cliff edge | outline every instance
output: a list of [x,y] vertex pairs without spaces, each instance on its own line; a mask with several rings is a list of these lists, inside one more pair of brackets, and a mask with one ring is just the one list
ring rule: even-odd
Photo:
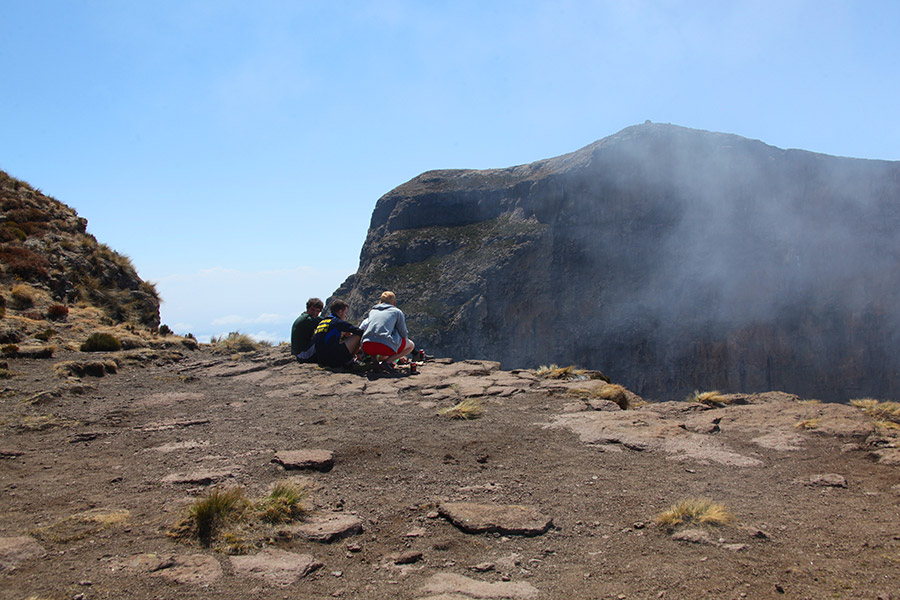
[[840,401],[862,396],[892,397],[900,385],[900,319],[894,298],[900,290],[900,278],[895,267],[900,257],[900,163],[835,157],[798,150],[785,150],[737,136],[648,123],[630,127],[568,155],[505,169],[428,171],[382,196],[375,207],[357,271],[334,294],[350,302],[352,313],[361,317],[383,289],[395,290],[417,344],[440,356],[499,360],[507,368],[572,363],[599,370],[644,396],[660,400],[680,398],[696,388],[748,392],[780,389],[804,396]]

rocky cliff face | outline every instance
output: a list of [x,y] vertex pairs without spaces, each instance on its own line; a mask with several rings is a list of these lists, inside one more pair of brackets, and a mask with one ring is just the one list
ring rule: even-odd
[[900,260],[900,163],[840,158],[796,150],[784,150],[741,137],[650,123],[629,128],[568,155],[508,169],[431,171],[418,176],[378,199],[357,271],[334,294],[350,301],[353,314],[361,318],[382,289],[394,289],[418,345],[443,356],[501,360],[506,368],[571,363],[599,370],[640,394],[656,399],[677,398],[692,390],[717,388],[738,393],[779,389],[809,397],[840,399],[864,396],[893,397],[900,387]]
[[0,293],[9,312],[20,312],[34,322],[44,319],[48,305],[69,306],[78,305],[96,307],[102,310],[109,324],[124,323],[153,329],[159,325],[159,299],[153,285],[142,281],[128,258],[114,251],[86,232],[87,220],[78,216],[74,210],[25,183],[0,172]]

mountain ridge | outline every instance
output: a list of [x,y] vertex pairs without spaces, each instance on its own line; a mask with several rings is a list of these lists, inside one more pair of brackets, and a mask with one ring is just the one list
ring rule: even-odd
[[357,270],[334,294],[349,300],[353,314],[363,314],[381,289],[394,289],[409,319],[413,338],[429,349],[452,357],[500,359],[506,367],[533,367],[554,362],[604,370],[642,395],[683,394],[693,389],[723,387],[736,393],[777,389],[831,399],[892,393],[898,386],[900,367],[890,356],[897,346],[900,317],[887,299],[900,291],[900,281],[890,273],[896,261],[900,162],[835,157],[796,149],[785,150],[732,134],[713,133],[670,125],[644,124],[630,127],[566,155],[504,169],[428,171],[390,191],[377,201]]

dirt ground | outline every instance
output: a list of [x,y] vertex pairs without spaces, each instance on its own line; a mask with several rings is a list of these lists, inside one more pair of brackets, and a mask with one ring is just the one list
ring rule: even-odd
[[[102,377],[63,378],[53,372],[54,363],[114,357],[69,352],[50,359],[9,359],[11,378],[0,383],[0,599],[200,598],[253,599],[334,598],[463,600],[473,598],[550,599],[737,598],[900,598],[900,470],[895,438],[854,407],[804,402],[780,393],[738,397],[724,408],[661,398],[632,410],[580,399],[577,382],[542,381],[528,371],[506,372],[489,362],[426,362],[415,375],[392,376],[338,373],[290,361],[281,347],[236,358],[215,355],[202,348],[174,361],[148,356],[142,365],[124,365]],[[286,526],[243,531],[244,554],[263,559],[251,568],[220,549],[166,535],[192,504],[212,487],[240,487],[253,499],[287,478],[307,486],[308,519],[356,516],[359,527],[330,542],[315,541]],[[548,529],[523,535],[502,522],[489,533],[467,533],[447,518],[446,505],[461,502],[515,512],[521,506],[553,520]],[[654,518],[677,502],[698,497],[721,503],[735,516],[730,524],[666,530]],[[277,453],[321,449],[334,453],[331,470],[289,470],[273,461]],[[438,412],[466,397],[482,402],[481,418],[452,421]],[[276,570],[282,559],[295,566]]]

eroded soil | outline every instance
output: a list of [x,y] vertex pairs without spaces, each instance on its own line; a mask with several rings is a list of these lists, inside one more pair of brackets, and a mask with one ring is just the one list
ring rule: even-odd
[[[422,599],[510,598],[571,599],[622,598],[900,598],[900,476],[894,439],[853,406],[806,403],[779,393],[742,397],[724,408],[665,401],[622,412],[602,402],[590,406],[570,393],[580,384],[539,380],[530,372],[504,372],[488,362],[428,362],[414,375],[392,377],[333,372],[289,361],[283,349],[273,348],[237,359],[197,351],[176,362],[127,366],[101,377],[64,380],[53,372],[52,363],[85,358],[76,352],[49,359],[10,359],[8,368],[17,375],[0,386],[0,597],[4,599],[184,598],[261,599],[309,598]],[[288,477],[309,487],[309,518],[356,516],[362,530],[326,543],[272,529],[264,538],[246,540],[257,564],[165,534],[210,486],[240,486],[253,498]],[[525,506],[553,520],[547,532],[527,535],[506,532],[466,533],[446,519],[440,507],[449,503],[470,503],[492,507]],[[703,497],[724,504],[735,516],[734,523],[687,532],[658,528],[653,519],[677,501]],[[329,471],[292,470],[272,461],[277,453],[309,449],[332,451],[335,463]],[[477,420],[449,420],[437,412],[467,397],[481,400],[484,412]]]

